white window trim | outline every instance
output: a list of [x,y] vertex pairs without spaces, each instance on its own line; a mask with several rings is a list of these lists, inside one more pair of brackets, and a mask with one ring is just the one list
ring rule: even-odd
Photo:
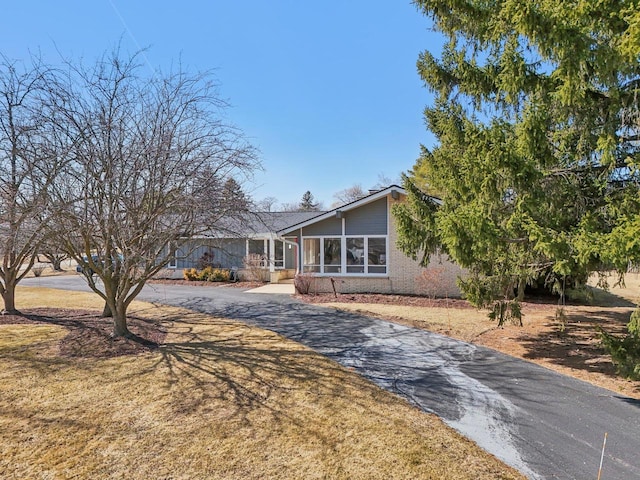
[[[301,237],[301,254],[300,258],[302,259],[301,271],[307,273],[312,273],[317,276],[330,277],[334,276],[347,277],[376,277],[381,278],[389,276],[389,235],[342,235],[313,235]],[[347,272],[347,263],[346,246],[347,238],[364,238],[364,272]],[[385,273],[369,273],[368,255],[369,256],[368,246],[370,238],[385,238],[385,265],[371,265],[377,267],[385,266]],[[324,272],[325,267],[324,260],[324,243],[325,239],[335,239],[337,238],[341,239],[341,257],[340,272]],[[319,263],[320,272],[305,272],[305,267],[310,266],[317,266],[316,264],[310,265],[304,264],[304,241],[307,239],[320,239],[320,265]]]

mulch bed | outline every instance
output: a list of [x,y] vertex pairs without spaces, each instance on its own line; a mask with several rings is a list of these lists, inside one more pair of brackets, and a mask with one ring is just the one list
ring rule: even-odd
[[250,289],[259,287],[266,284],[262,282],[251,282],[247,281],[231,282],[218,282],[198,281],[194,281],[178,279],[153,279],[146,282],[152,284],[181,285],[192,286],[223,287],[229,287],[245,289]]
[[[336,298],[333,293],[320,293],[318,294],[308,294],[304,295],[296,294],[295,297],[301,301],[307,303],[315,304],[330,303],[358,303],[381,304],[435,308],[464,309],[475,309],[476,307],[471,304],[466,300],[458,298],[431,298],[423,296],[383,294],[342,294],[338,293]],[[557,298],[549,296],[533,296],[521,302],[522,309],[527,311],[547,309],[551,306],[558,307]],[[566,305],[579,305],[579,303],[571,302]]]
[[128,317],[128,328],[133,335],[127,338],[121,337],[112,337],[113,325],[112,319],[101,317],[99,312],[87,310],[80,310],[37,308],[22,312],[22,315],[0,315],[0,324],[38,324],[57,325],[66,328],[69,333],[59,341],[59,355],[68,358],[106,358],[127,355],[137,355],[155,350],[164,343],[167,333],[166,327],[159,322],[133,316]]
[[430,298],[426,297],[402,295],[382,294],[338,294],[337,297],[330,293],[324,294],[308,294],[304,295],[296,294],[295,297],[301,301],[307,303],[358,303],[381,304],[410,306],[423,307],[436,307],[449,308],[468,309],[475,308],[465,300],[459,299]]

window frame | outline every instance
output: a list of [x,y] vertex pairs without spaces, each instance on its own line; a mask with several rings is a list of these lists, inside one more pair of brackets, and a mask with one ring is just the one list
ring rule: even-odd
[[[389,273],[389,235],[310,235],[301,237],[301,271],[304,273],[312,273],[318,276],[364,277],[388,277]],[[349,268],[355,265],[347,263],[347,239],[364,239],[364,245],[362,259],[363,263],[355,266],[363,268],[362,272],[349,272]],[[369,264],[369,239],[373,238],[380,239],[384,239],[385,254],[385,265]],[[333,240],[340,239],[340,246],[341,260],[339,265],[335,264],[325,264],[325,239]],[[319,246],[320,258],[319,264],[305,264],[305,240],[319,240]],[[384,267],[385,272],[370,272],[369,267],[380,269]],[[334,272],[326,271],[326,267],[334,268],[338,267],[339,272]],[[313,270],[317,268],[318,272]]]
[[[178,268],[178,250],[177,245],[173,242],[168,243],[169,260],[167,263],[167,268],[170,269],[174,270]],[[173,255],[171,254],[173,251]]]

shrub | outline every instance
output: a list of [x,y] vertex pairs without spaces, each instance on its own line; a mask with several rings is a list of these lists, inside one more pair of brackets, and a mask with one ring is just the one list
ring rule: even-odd
[[310,290],[314,280],[313,274],[306,273],[308,274],[297,274],[294,278],[294,286],[297,293],[304,295],[310,294]]
[[46,265],[38,264],[37,264],[33,266],[31,270],[33,273],[35,277],[40,277],[43,272],[46,268]]
[[230,281],[230,272],[228,269],[214,268],[209,266],[201,270],[194,268],[184,270],[183,275],[186,280],[191,281],[225,282]]
[[209,279],[212,275],[214,270],[212,266],[208,266],[198,271],[198,280],[203,281],[213,281]]
[[215,268],[212,272],[209,277],[209,281],[220,282],[226,282],[230,280],[230,271],[226,269]]
[[419,292],[433,301],[437,296],[441,292],[444,290],[445,280],[445,266],[439,266],[421,270],[421,275],[416,278],[416,282]]
[[632,314],[629,322],[627,326],[628,334],[623,337],[617,337],[608,333],[601,329],[600,334],[603,346],[610,355],[619,375],[632,380],[640,380],[640,308],[637,308]]
[[264,265],[265,261],[263,256],[258,254],[248,254],[243,260],[244,265],[247,272],[247,276],[249,281],[264,281]]
[[194,281],[199,280],[199,275],[197,269],[193,268],[189,269],[184,269],[183,274],[184,279],[190,281]]

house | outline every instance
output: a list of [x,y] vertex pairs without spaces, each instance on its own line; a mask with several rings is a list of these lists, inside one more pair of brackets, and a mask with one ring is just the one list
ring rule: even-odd
[[258,264],[253,266],[254,270],[258,269],[262,270],[261,280],[276,282],[285,278],[293,278],[298,269],[297,256],[292,245],[277,235],[277,231],[289,225],[299,223],[323,213],[316,211],[305,212],[268,212],[246,213],[241,216],[225,219],[224,225],[190,238],[176,247],[173,261],[161,275],[182,278],[182,270],[190,268],[201,268],[207,264],[217,268],[236,269],[247,276],[245,261],[249,256],[258,259]]
[[298,274],[313,275],[312,292],[332,292],[333,282],[340,293],[426,294],[440,296],[460,297],[460,292],[455,280],[464,271],[444,256],[433,256],[427,268],[421,267],[419,262],[408,257],[397,248],[397,231],[391,210],[393,205],[406,199],[406,191],[401,187],[393,185],[358,200],[281,229],[275,233],[287,243],[296,245],[298,254]]
[[[427,268],[420,267],[419,262],[408,257],[396,247],[397,233],[391,209],[394,204],[406,200],[406,191],[401,187],[393,185],[355,201],[326,212],[265,212],[253,214],[241,220],[236,228],[210,232],[206,235],[190,239],[176,251],[176,260],[170,267],[181,273],[184,268],[197,267],[204,257],[215,266],[226,268],[243,268],[243,259],[249,255],[259,258],[264,280],[277,282],[298,274],[310,279],[312,292],[332,292],[334,287],[342,293],[422,294],[457,297],[461,295],[455,281],[463,270],[445,257],[434,256]],[[234,229],[233,237],[227,233]]]

